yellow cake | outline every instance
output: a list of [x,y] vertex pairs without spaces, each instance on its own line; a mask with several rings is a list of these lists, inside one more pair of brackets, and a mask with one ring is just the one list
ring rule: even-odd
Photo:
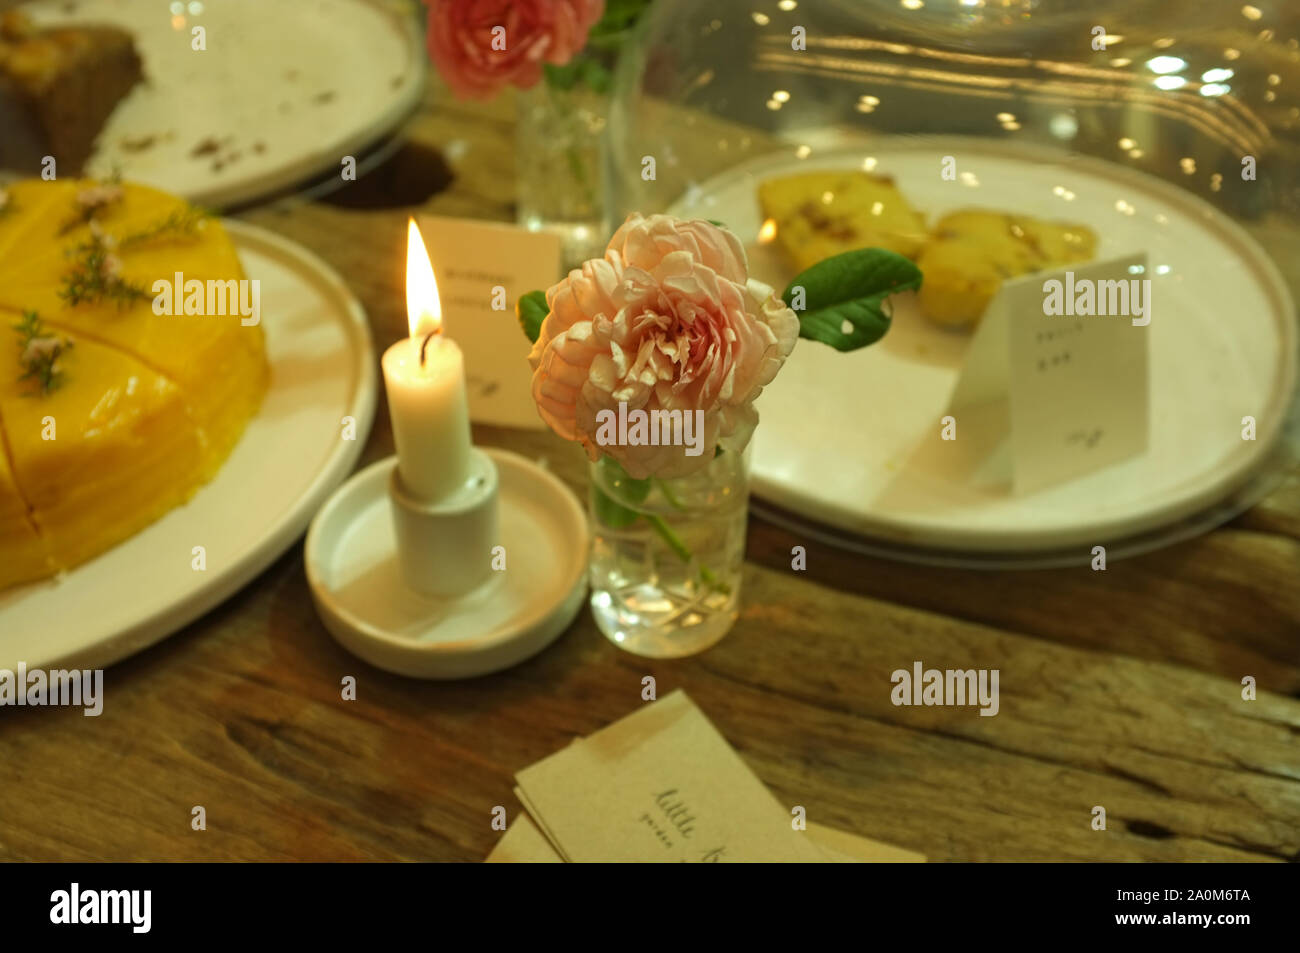
[[[0,211],[0,588],[67,570],[108,549],[189,499],[222,465],[261,402],[269,377],[261,325],[229,304],[207,311],[207,296],[187,314],[183,306],[155,308],[155,281],[240,282],[245,276],[232,243],[218,220],[201,216],[182,200],[144,186],[32,180],[8,187]],[[71,292],[76,273],[96,279]]]
[[936,223],[932,238],[916,260],[925,278],[919,293],[919,304],[928,318],[948,327],[966,327],[976,324],[1005,279],[1091,259],[1096,253],[1096,235],[1084,225],[1043,222],[1024,216],[1010,215],[988,210],[968,209],[947,214]]
[[908,205],[890,177],[859,171],[814,172],[769,179],[759,184],[758,197],[764,219],[775,223],[777,241],[801,271],[829,257],[851,250],[870,247],[884,248],[910,258],[915,256],[926,240],[925,219]]

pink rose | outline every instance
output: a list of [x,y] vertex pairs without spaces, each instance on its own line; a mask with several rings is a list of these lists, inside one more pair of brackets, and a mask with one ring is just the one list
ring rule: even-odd
[[[592,461],[603,452],[616,459],[633,478],[684,476],[708,464],[718,443],[730,451],[743,451],[759,418],[751,405],[779,370],[796,343],[800,326],[795,315],[767,286],[749,277],[744,249],[734,233],[702,221],[686,221],[659,214],[646,218],[633,214],[612,237],[604,258],[587,261],[545,293],[550,310],[529,358],[533,368],[532,392],[542,418],[559,436],[582,443]],[[632,445],[599,439],[603,425],[623,402],[627,411],[702,411],[703,452],[691,456],[683,445]]]
[[459,98],[487,99],[509,84],[530,89],[541,76],[543,62],[564,65],[585,46],[588,32],[604,13],[604,0],[425,0],[428,10],[428,51],[443,78]]

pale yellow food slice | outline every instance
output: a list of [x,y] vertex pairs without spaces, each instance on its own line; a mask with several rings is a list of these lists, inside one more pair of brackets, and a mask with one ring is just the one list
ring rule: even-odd
[[[63,384],[43,396],[8,374],[0,375],[0,417],[4,423],[14,479],[22,490],[55,568],[70,569],[130,536],[189,498],[203,482],[209,469],[200,433],[176,384],[125,354],[83,338],[72,337],[74,347],[63,356]],[[48,439],[50,423],[54,425],[54,439]]]
[[1053,265],[1062,265],[1087,260],[1096,256],[1097,235],[1086,226],[1075,224],[1039,221],[1034,219],[1020,218],[1019,222],[1024,230],[1026,240],[1033,246]]
[[759,184],[758,195],[764,218],[776,223],[776,239],[801,271],[826,258],[848,251],[868,247],[881,247],[913,258],[927,239],[924,218],[907,204],[891,178],[862,171],[832,171],[808,173],[769,179]]
[[932,237],[916,261],[924,276],[918,299],[925,315],[939,324],[955,327],[968,327],[977,323],[1004,280],[1037,271],[1089,260],[1096,254],[1096,235],[1088,227],[1076,224],[1048,222],[986,210],[970,209],[947,214],[935,224]]

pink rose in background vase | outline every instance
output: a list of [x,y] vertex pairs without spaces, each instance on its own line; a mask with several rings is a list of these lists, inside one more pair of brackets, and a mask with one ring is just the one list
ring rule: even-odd
[[428,9],[428,50],[442,77],[459,98],[486,99],[508,84],[529,89],[542,77],[542,63],[564,65],[585,46],[589,30],[603,15],[604,0],[424,0]]
[[[545,292],[549,311],[529,357],[534,370],[532,391],[543,419],[559,436],[582,443],[592,461],[604,452],[618,461],[632,478],[684,476],[709,464],[717,444],[730,451],[743,451],[759,418],[751,404],[780,369],[799,336],[799,319],[769,287],[749,277],[744,249],[735,234],[703,221],[686,221],[659,214],[644,218],[634,213],[613,236],[603,258],[588,261]],[[597,442],[598,414],[605,409],[617,413],[622,402],[629,410],[703,412],[704,453],[690,456],[682,446],[632,446]]]

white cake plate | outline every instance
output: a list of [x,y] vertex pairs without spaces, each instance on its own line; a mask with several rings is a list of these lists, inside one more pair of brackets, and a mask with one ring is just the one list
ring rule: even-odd
[[[103,667],[154,644],[210,610],[246,584],[294,544],[322,503],[354,467],[373,420],[376,397],[376,363],[364,310],[333,270],[302,248],[265,230],[228,220],[223,223],[236,244],[247,275],[261,282],[262,317],[272,375],[264,402],[219,473],[188,502],[115,547],[60,577],[0,592],[0,669],[14,670],[20,660],[30,668]],[[201,544],[206,549],[206,570],[192,569],[192,548]]]
[[306,573],[315,604],[324,625],[342,646],[372,665],[398,674],[427,679],[462,679],[498,671],[527,659],[553,642],[573,621],[585,601],[588,540],[586,517],[574,494],[550,472],[516,454],[495,448],[481,448],[497,466],[500,540],[506,556],[505,570],[491,572],[487,581],[464,596],[449,598],[425,597],[404,586],[398,564],[388,487],[397,457],[389,457],[360,472],[339,489],[313,521],[305,545]]
[[[898,297],[891,330],[879,344],[848,355],[804,340],[760,399],[753,471],[754,493],[780,517],[808,520],[835,535],[869,541],[868,550],[935,562],[1025,564],[1025,555],[1050,554],[1054,561],[1087,559],[1092,545],[1132,540],[1136,551],[1183,537],[1191,526],[1202,530],[1239,510],[1224,506],[1273,466],[1294,409],[1298,336],[1296,306],[1271,258],[1232,219],[1182,189],[1116,164],[972,139],[910,139],[798,158],[793,155],[760,156],[694,188],[670,210],[677,215],[720,220],[747,241],[752,274],[780,289],[795,275],[776,247],[755,241],[762,221],[755,186],[766,178],[818,169],[864,168],[893,176],[903,195],[929,218],[971,205],[1086,224],[1099,235],[1099,260],[1145,249],[1151,263],[1153,314],[1150,332],[1150,442],[1144,455],[1025,496],[979,487],[914,461],[914,450],[940,425],[971,335],[946,331],[923,318],[912,295]],[[960,155],[960,181],[944,181],[938,173],[941,155]],[[1241,440],[1242,416],[1257,420],[1257,440]]]
[[[356,157],[398,128],[420,102],[428,63],[414,0],[75,0],[38,0],[23,7],[38,25],[111,24],[132,33],[147,76],[113,111],[86,166],[86,174],[103,177],[119,169],[125,179],[151,185],[206,206],[220,208],[248,202],[328,171],[341,174],[343,156]],[[204,50],[193,49],[195,27],[204,29]]]

